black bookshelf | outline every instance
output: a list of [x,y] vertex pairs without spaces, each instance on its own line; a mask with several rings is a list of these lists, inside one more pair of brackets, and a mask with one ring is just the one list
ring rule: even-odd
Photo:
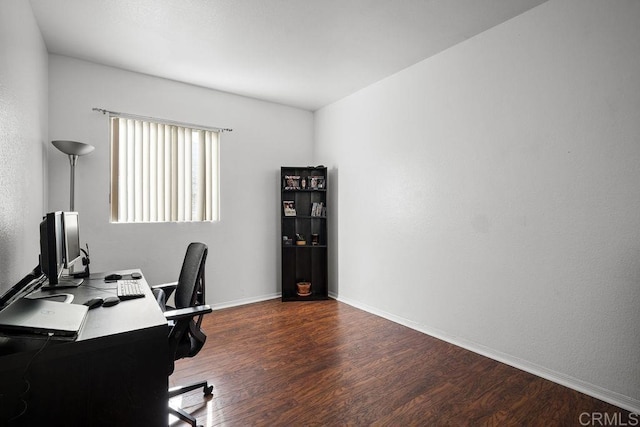
[[[281,167],[280,181],[281,193],[282,280],[282,301],[300,301],[328,299],[328,257],[327,192],[327,168],[322,166],[317,167]],[[304,283],[310,283],[310,292],[304,292]]]

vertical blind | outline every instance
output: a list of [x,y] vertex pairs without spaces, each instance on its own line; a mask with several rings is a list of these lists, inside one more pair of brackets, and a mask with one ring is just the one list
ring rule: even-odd
[[219,132],[129,118],[110,117],[111,135],[111,222],[162,222],[217,221],[219,216],[219,186],[218,182],[219,156]]

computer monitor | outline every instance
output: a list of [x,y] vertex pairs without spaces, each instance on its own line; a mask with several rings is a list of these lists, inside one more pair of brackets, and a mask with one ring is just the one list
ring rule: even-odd
[[62,219],[63,217],[64,264],[64,268],[69,269],[77,263],[81,264],[82,256],[80,246],[78,220],[78,212],[63,212]]
[[43,274],[47,276],[50,285],[54,285],[58,284],[58,280],[64,268],[64,250],[63,233],[62,212],[47,213],[40,225],[40,266]]
[[42,272],[47,276],[48,283],[42,287],[44,289],[76,287],[83,283],[83,279],[70,277],[62,277],[62,271],[82,259],[79,242],[77,213],[73,212],[62,212],[61,211],[48,213],[40,225],[40,264]]

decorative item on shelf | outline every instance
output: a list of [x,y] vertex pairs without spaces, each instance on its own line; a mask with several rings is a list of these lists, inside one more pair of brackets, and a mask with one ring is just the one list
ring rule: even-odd
[[291,246],[293,244],[293,240],[287,236],[283,236],[283,244],[286,246]]
[[285,216],[296,216],[295,202],[293,201],[283,201],[283,205],[284,213]]
[[307,183],[307,179],[303,177],[301,181],[301,187],[303,190],[306,189]]
[[297,290],[297,295],[300,296],[310,296],[311,294],[311,282],[299,282],[296,284]]
[[323,176],[310,176],[309,179],[309,185],[310,189],[324,189],[325,187],[325,177]]
[[301,188],[300,180],[300,176],[298,175],[285,175],[284,178],[284,189],[287,190],[297,190]]
[[319,245],[319,234],[315,233],[312,233],[311,238],[311,244],[315,246]]
[[297,233],[296,234],[296,245],[301,246],[302,246],[306,245],[306,241],[304,235]]

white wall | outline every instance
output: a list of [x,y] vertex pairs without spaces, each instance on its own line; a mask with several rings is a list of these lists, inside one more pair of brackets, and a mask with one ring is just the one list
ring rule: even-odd
[[[49,139],[68,139],[82,141],[97,146],[94,152],[80,159],[76,171],[76,208],[80,215],[81,241],[89,243],[93,271],[104,271],[113,268],[141,267],[148,280],[153,283],[176,280],[187,245],[192,241],[202,241],[209,246],[206,277],[209,303],[218,306],[277,296],[280,291],[279,200],[279,167],[288,164],[307,164],[312,152],[313,132],[313,114],[307,111],[115,69],[56,55],[50,55]],[[92,111],[93,107],[198,124],[233,128],[233,132],[223,134],[221,142],[221,220],[216,223],[146,224],[109,224],[109,137],[107,116]],[[49,156],[50,210],[68,209],[69,175],[68,159],[51,146]]]
[[640,123],[640,2],[634,1],[552,1],[316,112],[316,160],[325,162],[334,173],[332,215],[340,220],[333,243],[339,267],[331,292],[350,303],[632,409],[640,410]]
[[21,0],[2,0],[0,4],[0,294],[16,283],[38,264],[39,244],[39,225],[44,211],[43,168],[45,151],[43,147],[47,136],[47,52],[29,3]]

